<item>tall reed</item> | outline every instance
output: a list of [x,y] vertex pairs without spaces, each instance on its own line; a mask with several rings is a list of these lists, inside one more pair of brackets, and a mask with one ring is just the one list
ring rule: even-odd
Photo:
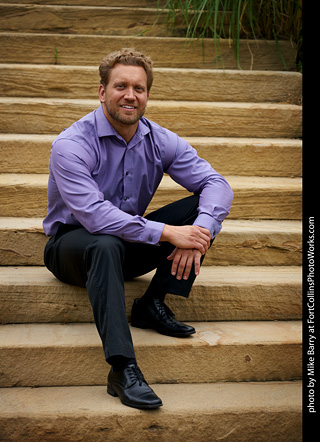
[[279,41],[285,39],[290,40],[297,48],[297,65],[302,64],[301,48],[302,44],[302,0],[183,0],[163,0],[158,2],[159,11],[166,14],[167,25],[169,29],[174,30],[177,24],[184,25],[186,40],[197,40],[205,38],[214,38],[215,47],[218,54],[220,38],[232,39],[236,59],[240,68],[239,51],[239,43],[241,38],[274,40],[276,43],[284,64]]

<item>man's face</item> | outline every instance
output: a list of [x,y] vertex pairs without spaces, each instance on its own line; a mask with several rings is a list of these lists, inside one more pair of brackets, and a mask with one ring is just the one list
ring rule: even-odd
[[99,96],[102,103],[104,112],[106,117],[116,130],[123,125],[128,126],[137,126],[139,120],[144,114],[148,99],[147,84],[147,76],[145,70],[139,66],[133,66],[120,64],[116,64],[110,73],[109,81],[105,89],[100,84],[99,91]]

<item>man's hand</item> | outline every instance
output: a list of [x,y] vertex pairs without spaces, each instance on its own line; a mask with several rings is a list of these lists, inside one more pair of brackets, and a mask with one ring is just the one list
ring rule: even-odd
[[205,254],[210,247],[211,235],[209,230],[196,225],[178,226],[165,225],[160,241],[167,241],[176,246],[173,252],[169,255],[167,259],[172,260],[172,266],[171,273],[176,276],[177,279],[188,279],[193,263],[194,265],[195,274],[198,275],[200,271],[200,263],[201,255]]
[[177,280],[183,279],[188,279],[190,272],[192,268],[192,264],[194,264],[195,275],[198,275],[200,271],[200,264],[201,254],[199,250],[195,249],[185,249],[175,248],[173,252],[167,257],[168,260],[172,260],[171,274],[176,276]]
[[178,248],[187,249],[195,249],[199,250],[202,255],[205,254],[210,246],[211,235],[208,229],[196,225],[176,226],[166,225],[164,227],[160,240],[161,241],[167,241],[174,245]]

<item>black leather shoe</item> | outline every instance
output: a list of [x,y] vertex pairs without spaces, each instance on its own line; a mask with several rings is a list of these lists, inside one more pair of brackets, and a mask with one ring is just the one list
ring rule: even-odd
[[186,337],[196,332],[193,327],[178,321],[174,318],[174,314],[164,302],[153,297],[148,304],[144,304],[137,297],[133,304],[131,318],[131,326],[145,329],[150,328],[155,330],[161,334],[176,337]]
[[123,370],[119,371],[115,371],[111,368],[108,377],[107,392],[114,397],[119,397],[123,404],[134,408],[143,409],[154,409],[162,406],[162,401],[149,386],[139,368],[134,364],[130,364]]

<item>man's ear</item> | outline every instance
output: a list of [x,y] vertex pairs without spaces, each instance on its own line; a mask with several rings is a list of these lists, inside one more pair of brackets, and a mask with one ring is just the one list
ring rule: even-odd
[[98,92],[99,98],[101,103],[104,103],[105,101],[106,94],[104,86],[101,84],[100,83]]

